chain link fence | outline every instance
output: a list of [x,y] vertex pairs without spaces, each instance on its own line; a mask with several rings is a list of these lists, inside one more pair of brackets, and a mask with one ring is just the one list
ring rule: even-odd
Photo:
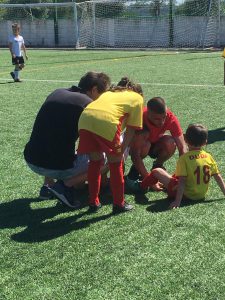
[[21,26],[22,33],[28,46],[35,47],[76,47],[99,48],[191,48],[224,47],[225,43],[225,0],[180,0],[118,1],[89,1],[77,2],[54,1],[51,3],[44,1],[36,3],[33,1],[16,1],[16,3],[4,0],[0,2],[0,44],[7,47],[8,41],[8,37],[11,33],[11,26],[13,22],[18,22]]

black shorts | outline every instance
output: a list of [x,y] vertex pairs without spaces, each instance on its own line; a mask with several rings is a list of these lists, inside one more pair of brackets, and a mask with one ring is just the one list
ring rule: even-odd
[[24,60],[23,56],[18,56],[14,58],[12,58],[12,63],[13,65],[24,64]]

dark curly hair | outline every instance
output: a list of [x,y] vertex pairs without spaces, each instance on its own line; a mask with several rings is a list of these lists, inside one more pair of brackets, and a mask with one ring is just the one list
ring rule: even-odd
[[112,91],[125,90],[131,90],[138,93],[139,94],[143,96],[143,91],[141,85],[132,81],[127,77],[122,77],[121,79],[116,86],[112,86],[110,90]]

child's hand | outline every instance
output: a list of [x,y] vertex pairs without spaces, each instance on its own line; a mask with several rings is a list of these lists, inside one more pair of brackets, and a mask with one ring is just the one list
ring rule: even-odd
[[180,206],[180,202],[174,201],[169,205],[170,210],[171,209],[179,208]]
[[163,191],[164,189],[164,187],[162,183],[158,182],[157,183],[151,186],[151,189],[155,191]]

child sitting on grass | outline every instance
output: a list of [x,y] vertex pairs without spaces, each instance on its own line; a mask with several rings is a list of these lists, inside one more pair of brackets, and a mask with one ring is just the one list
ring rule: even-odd
[[189,151],[178,158],[175,174],[171,175],[162,168],[156,168],[144,178],[142,182],[134,181],[133,183],[129,182],[129,188],[135,192],[143,191],[150,187],[154,186],[158,181],[163,184],[167,191],[168,197],[175,200],[170,204],[170,208],[176,208],[180,206],[182,199],[195,200],[203,200],[208,190],[209,183],[212,175],[225,196],[225,185],[222,177],[219,172],[216,162],[211,155],[201,148],[206,145],[208,136],[208,130],[203,125],[197,124],[192,124],[188,126],[185,136],[185,140]]

